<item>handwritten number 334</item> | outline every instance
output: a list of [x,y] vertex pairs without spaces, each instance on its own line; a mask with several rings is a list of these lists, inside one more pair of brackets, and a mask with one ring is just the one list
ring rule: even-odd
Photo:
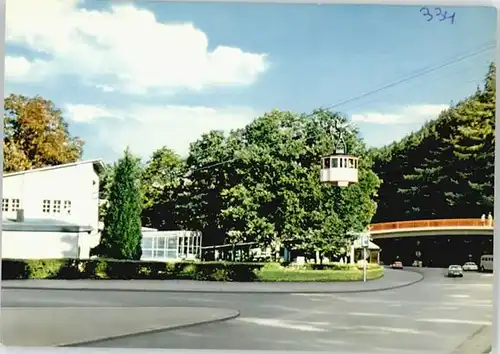
[[432,21],[435,17],[441,22],[445,20],[450,19],[452,24],[454,23],[455,13],[453,13],[450,15],[448,15],[447,11],[442,11],[442,9],[438,7],[437,7],[433,10],[435,11],[434,15],[430,13],[432,12],[427,7],[423,7],[419,10],[423,15],[423,16],[427,18],[427,22]]

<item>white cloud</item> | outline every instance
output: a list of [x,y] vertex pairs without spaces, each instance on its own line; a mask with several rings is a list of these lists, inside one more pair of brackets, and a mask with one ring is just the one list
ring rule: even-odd
[[267,55],[263,53],[250,53],[234,47],[219,46],[209,52],[207,35],[190,23],[159,23],[152,12],[138,8],[131,4],[115,4],[108,10],[88,10],[80,8],[80,0],[11,0],[7,2],[6,23],[6,37],[7,43],[23,46],[45,56],[38,61],[20,57],[6,56],[6,77],[13,81],[41,81],[61,75],[77,75],[84,81],[104,91],[114,89],[130,93],[141,94],[148,92],[170,93],[180,89],[200,90],[204,88],[223,85],[250,85],[268,68]]
[[9,81],[16,81],[21,83],[34,82],[38,81],[43,79],[48,72],[48,63],[42,60],[36,60],[30,61],[24,57],[18,56],[5,56],[5,79]]
[[426,104],[421,105],[410,105],[397,109],[390,113],[373,112],[369,112],[354,114],[350,115],[353,122],[377,124],[385,124],[383,125],[392,124],[405,124],[424,123],[425,121],[437,118],[440,112],[449,108],[449,105],[437,104]]
[[107,144],[116,154],[122,154],[126,146],[130,146],[133,152],[145,158],[149,157],[153,151],[165,145],[183,155],[187,153],[190,143],[200,138],[201,134],[206,133],[213,129],[228,131],[232,129],[241,128],[257,117],[258,113],[249,108],[214,108],[199,106],[175,106],[171,105],[159,106],[137,106],[124,109],[106,108],[90,105],[77,104],[73,105],[67,105],[66,109],[70,121],[92,123],[92,140]]
[[94,86],[96,86],[96,88],[97,88],[104,92],[113,92],[116,90],[111,86],[102,84],[98,84]]
[[94,121],[100,118],[121,118],[114,113],[104,108],[99,106],[79,104],[69,104],[65,107],[70,116],[72,121],[76,122],[80,122],[89,123]]

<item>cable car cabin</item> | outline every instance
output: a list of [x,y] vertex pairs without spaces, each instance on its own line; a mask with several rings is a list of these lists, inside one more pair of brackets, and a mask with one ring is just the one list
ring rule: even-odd
[[358,158],[350,155],[334,155],[332,156],[327,156],[322,158],[320,176],[320,182],[341,187],[345,187],[350,184],[358,182]]

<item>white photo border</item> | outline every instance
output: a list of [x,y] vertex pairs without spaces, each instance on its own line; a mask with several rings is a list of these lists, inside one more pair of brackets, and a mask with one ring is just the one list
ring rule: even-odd
[[[447,5],[460,6],[483,6],[499,8],[500,0],[423,0],[419,1],[405,0],[359,0],[321,0],[317,1],[311,0],[217,0],[217,2],[268,3],[287,3],[296,4],[301,3],[318,4],[322,3],[327,4],[402,5],[424,6],[428,5],[443,6]],[[203,353],[210,354],[219,354],[223,352],[227,354],[239,354],[266,353],[266,351],[232,350],[199,350],[177,349],[142,349],[120,348],[90,348],[68,347],[38,348],[4,347],[0,344],[1,350],[10,353],[41,353],[66,352],[75,354],[86,353],[127,353],[141,354],[145,352],[167,354],[172,353],[199,354]],[[500,308],[500,286],[499,272],[495,271],[493,275],[493,313],[491,354],[500,354],[499,332]],[[2,24],[0,28],[0,34],[4,39],[0,45],[0,49],[5,59],[6,17],[6,0],[0,0],[0,20]],[[500,153],[500,144],[495,145],[495,180],[494,187],[495,191],[494,200],[500,200],[500,163],[496,160]],[[500,230],[500,223],[495,223],[494,230],[494,254],[500,255],[500,242],[495,242],[497,235]],[[500,41],[499,37],[500,19],[497,9],[497,40],[496,55],[497,63],[500,56]],[[5,60],[0,62],[0,81],[5,82]],[[497,110],[496,119],[495,136],[500,134],[500,114]],[[215,2],[212,0],[178,0],[176,2]],[[494,208],[494,220],[500,220],[500,208]],[[494,269],[500,269],[500,257],[494,257]],[[268,351],[269,354],[294,353],[300,354],[305,352]],[[3,172],[3,143],[0,149],[0,165]],[[170,0],[138,0],[146,2],[174,2]],[[0,88],[1,97],[5,96],[5,83]],[[0,103],[0,112],[4,113],[4,99]],[[497,79],[497,103],[500,97],[498,89],[500,85]],[[0,128],[0,135],[3,141],[3,123]],[[0,223],[0,256],[1,254],[1,225]],[[3,189],[3,183],[0,183],[0,195]],[[93,0],[97,1],[114,1],[112,0]],[[0,275],[2,265],[0,261]],[[0,218],[3,213],[0,209]],[[1,291],[0,293],[0,305],[1,303]]]

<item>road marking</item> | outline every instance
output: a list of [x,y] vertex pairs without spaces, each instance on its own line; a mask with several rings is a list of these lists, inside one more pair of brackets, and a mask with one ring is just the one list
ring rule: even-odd
[[[256,318],[240,317],[236,321],[254,324],[264,326],[310,332],[317,332],[338,331],[340,330],[352,332],[364,332],[362,333],[370,332],[375,334],[379,334],[383,333],[388,334],[395,333],[400,334],[423,335],[438,337],[441,335],[433,331],[423,331],[411,328],[392,327],[363,325],[352,326],[323,322],[308,322],[288,321],[277,319]],[[319,328],[321,327],[328,327],[326,328]]]
[[467,298],[471,297],[469,295],[461,294],[452,294],[451,297],[458,298]]
[[494,285],[491,283],[466,283],[464,284],[443,284],[442,287],[445,288],[451,289],[462,288],[479,287],[483,287],[483,288],[487,287],[491,287]]
[[459,310],[459,307],[455,306],[433,306],[426,309],[434,311],[436,311],[440,310],[445,311],[452,311]]
[[458,324],[479,325],[492,325],[491,321],[473,321],[469,320],[449,319],[441,319],[438,318],[434,319],[418,319],[415,321],[420,322],[440,323],[445,324],[445,323],[449,324]]
[[310,323],[304,324],[294,323],[291,321],[285,321],[277,319],[255,318],[240,317],[236,320],[248,323],[264,326],[274,327],[288,329],[303,331],[310,332],[326,332],[327,330],[323,328],[319,328],[313,325],[326,325],[329,323]]
[[397,318],[408,317],[406,316],[395,314],[391,314],[373,313],[366,313],[356,312],[352,312],[347,315],[357,316],[374,317],[382,317],[393,318]]
[[[421,305],[429,306],[431,307],[436,306],[432,300],[426,301],[409,301],[401,299],[388,300],[378,299],[352,298],[348,298],[338,297],[337,300],[349,303],[364,304],[382,304],[383,306],[400,307],[404,306]],[[451,305],[462,307],[491,307],[491,300],[464,300],[460,301],[453,301]]]
[[290,295],[295,296],[308,297],[312,298],[323,297],[334,297],[334,295],[332,294],[317,294],[299,293],[290,294]]
[[360,326],[356,328],[364,329],[375,330],[383,332],[395,333],[404,334],[422,334],[423,332],[421,331],[409,328],[390,327],[376,326]]

